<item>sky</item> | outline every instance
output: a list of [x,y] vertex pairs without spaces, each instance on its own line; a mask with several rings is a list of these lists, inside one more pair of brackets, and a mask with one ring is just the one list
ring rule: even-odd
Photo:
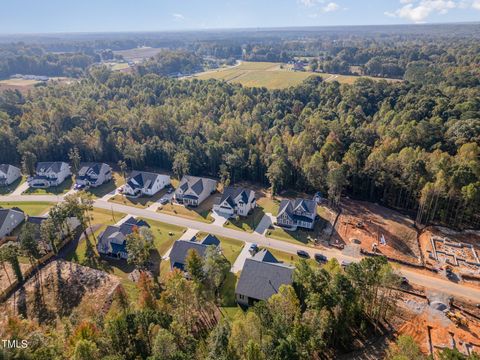
[[106,32],[182,30],[230,28],[286,27],[303,26],[363,25],[464,22],[480,21],[480,0],[0,0],[0,34],[70,32]]

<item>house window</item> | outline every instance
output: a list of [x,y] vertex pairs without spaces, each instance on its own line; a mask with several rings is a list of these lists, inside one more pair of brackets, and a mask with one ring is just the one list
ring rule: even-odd
[[239,298],[242,299],[244,299],[244,295],[239,294]]

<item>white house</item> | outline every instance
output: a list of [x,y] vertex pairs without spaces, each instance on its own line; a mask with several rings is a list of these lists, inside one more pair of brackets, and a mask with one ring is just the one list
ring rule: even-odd
[[21,175],[21,173],[20,169],[14,166],[7,164],[0,164],[0,186],[7,186],[11,184],[17,180]]
[[64,182],[66,178],[70,177],[72,173],[70,167],[67,163],[63,162],[41,162],[37,163],[35,175],[27,180],[30,187],[39,188],[46,188],[59,185]]
[[76,177],[76,187],[97,187],[111,180],[112,178],[112,171],[111,167],[107,164],[103,163],[83,163],[81,166],[77,176]]
[[211,179],[199,177],[185,175],[181,180],[179,185],[175,192],[174,197],[177,202],[189,206],[197,206],[201,204],[206,198],[216,191],[217,182]]
[[247,216],[250,211],[256,207],[256,199],[254,191],[242,188],[232,187],[225,188],[219,203],[213,206],[213,210],[218,213],[223,214],[230,216],[238,215],[241,216]]
[[18,227],[25,219],[25,215],[23,211],[17,208],[13,208],[9,209],[0,209],[0,239],[12,233],[12,231]]
[[123,193],[130,196],[138,197],[144,195],[148,196],[152,196],[167,186],[171,184],[170,176],[166,175],[142,171],[132,171],[126,183],[123,188]]

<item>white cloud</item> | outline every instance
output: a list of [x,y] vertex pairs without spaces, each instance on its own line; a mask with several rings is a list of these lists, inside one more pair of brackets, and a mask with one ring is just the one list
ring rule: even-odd
[[[418,1],[412,0],[400,0],[400,3],[405,5],[398,9],[393,12],[385,12],[385,15],[392,17],[397,17],[402,18],[418,23],[424,22],[432,13],[444,14],[448,13],[449,10],[454,9],[460,6],[460,4],[452,0],[422,0]],[[476,1],[480,1],[480,0],[474,0]]]
[[475,9],[480,10],[480,0],[474,0],[472,3],[472,7]]
[[327,6],[322,7],[322,11],[325,12],[331,12],[336,11],[340,9],[340,7],[337,3],[331,2],[326,5]]
[[185,18],[182,14],[176,13],[175,13],[171,15],[175,18],[173,19],[180,21],[185,20]]
[[326,1],[324,0],[297,0],[298,2],[306,7],[312,7],[320,3],[324,3]]

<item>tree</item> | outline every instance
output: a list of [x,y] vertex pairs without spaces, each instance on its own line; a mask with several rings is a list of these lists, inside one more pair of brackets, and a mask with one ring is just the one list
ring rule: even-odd
[[157,307],[155,298],[152,287],[152,282],[148,275],[144,272],[141,272],[138,282],[138,287],[140,291],[139,304],[141,309],[150,309],[155,310]]
[[175,337],[168,330],[164,329],[160,329],[154,339],[152,353],[152,360],[172,360],[177,359],[178,352],[179,352]]
[[30,176],[33,176],[35,173],[35,168],[37,160],[37,159],[36,155],[31,152],[27,151],[23,154],[22,161],[22,170],[23,174]]
[[200,284],[203,280],[205,275],[203,268],[204,268],[204,260],[198,253],[195,249],[189,249],[186,256],[185,261],[185,269],[189,275],[192,279]]
[[207,284],[207,288],[212,290],[216,299],[218,296],[218,292],[221,286],[228,275],[230,271],[231,265],[224,255],[217,250],[214,246],[209,246],[206,251],[204,256],[203,267],[203,271]]
[[78,175],[78,172],[80,169],[81,158],[79,150],[77,147],[71,148],[68,154],[69,159],[72,165],[71,164],[73,174]]
[[212,331],[209,335],[207,342],[207,353],[206,360],[227,360],[231,359],[231,355],[229,352],[229,338],[231,330],[229,322],[225,320],[221,320]]
[[392,343],[388,348],[386,360],[426,360],[427,358],[421,351],[418,345],[411,336],[405,335],[400,335],[395,343]]
[[123,160],[119,160],[118,163],[118,165],[120,169],[120,171],[125,182],[127,180],[126,173],[128,168],[126,162]]
[[150,257],[150,252],[153,247],[153,235],[151,231],[148,227],[142,227],[140,228],[135,228],[131,234],[127,235],[126,240],[126,245],[128,256],[127,260],[129,264],[133,264],[137,269],[142,269],[146,267]]
[[97,346],[93,341],[81,339],[77,343],[75,347],[73,358],[75,360],[95,360],[99,359],[99,352]]
[[42,221],[42,222],[40,226],[40,236],[43,242],[44,241],[47,245],[48,243],[55,254],[58,252],[57,248],[58,228],[55,226],[54,221],[52,217],[50,217]]
[[346,172],[343,166],[338,163],[334,161],[330,161],[328,164],[328,172],[327,179],[328,193],[331,204],[338,206],[340,201],[341,194],[346,183]]
[[[16,278],[20,284],[23,280],[23,276],[20,265],[18,259],[19,249],[19,245],[15,243],[11,242],[7,242],[7,243],[0,246],[0,258],[10,263]],[[4,269],[6,271],[5,266]]]

